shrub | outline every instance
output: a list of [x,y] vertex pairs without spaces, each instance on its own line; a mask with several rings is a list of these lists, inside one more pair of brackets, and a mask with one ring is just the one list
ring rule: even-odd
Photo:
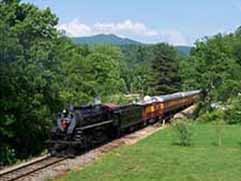
[[229,106],[227,106],[227,108],[225,112],[224,120],[229,124],[241,124],[241,96],[237,96],[237,97],[230,100],[229,102]]
[[216,109],[217,110],[209,111],[207,112],[202,114],[198,119],[198,121],[203,122],[212,122],[220,120],[222,120],[224,115],[222,110]]
[[191,130],[189,124],[187,120],[180,120],[176,122],[172,125],[174,130],[177,141],[175,143],[179,144],[177,145],[186,146],[190,146],[191,144],[191,135],[192,137]]
[[16,160],[15,152],[14,150],[9,148],[8,146],[3,146],[3,144],[0,148],[0,166],[3,165],[13,164]]

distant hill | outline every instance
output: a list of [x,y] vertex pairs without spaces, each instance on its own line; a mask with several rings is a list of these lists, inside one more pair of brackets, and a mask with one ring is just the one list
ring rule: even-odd
[[74,43],[79,44],[90,44],[88,45],[95,44],[106,44],[121,45],[140,44],[141,44],[140,42],[126,38],[122,38],[117,36],[113,34],[98,34],[100,35],[96,35],[87,37],[79,37],[73,38]]
[[[117,36],[113,34],[101,34],[92,36],[84,37],[78,37],[72,38],[73,42],[77,44],[86,44],[90,45],[97,44],[109,44],[121,46],[130,45],[144,45],[146,44],[137,41],[126,38],[122,38]],[[179,54],[184,55],[189,55],[191,48],[192,47],[186,46],[175,46],[176,49]],[[148,45],[150,45],[149,43]]]
[[182,55],[189,55],[192,47],[188,46],[175,46],[176,49],[178,53],[180,53]]

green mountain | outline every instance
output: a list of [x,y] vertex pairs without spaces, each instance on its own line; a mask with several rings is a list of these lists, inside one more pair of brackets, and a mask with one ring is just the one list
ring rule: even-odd
[[87,37],[79,37],[73,38],[74,43],[79,44],[107,44],[120,45],[124,45],[137,44],[135,45],[141,44],[140,42],[136,41],[126,38],[121,38],[113,34],[98,34],[100,35],[96,35]]
[[179,54],[184,55],[189,55],[192,47],[188,46],[175,46],[176,49]]
[[[86,44],[90,45],[97,44],[109,44],[121,46],[133,45],[143,45],[145,46],[146,44],[133,40],[126,38],[122,38],[117,36],[113,34],[99,34],[97,35],[85,37],[78,37],[72,38],[73,42],[77,44]],[[192,47],[186,46],[175,46],[175,47],[177,51],[180,55],[189,55],[190,51]],[[150,45],[149,43],[148,45]]]

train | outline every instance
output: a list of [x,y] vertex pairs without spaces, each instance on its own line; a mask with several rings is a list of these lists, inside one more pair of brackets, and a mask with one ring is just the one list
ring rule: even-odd
[[145,96],[143,100],[133,103],[124,105],[108,104],[99,104],[71,107],[62,111],[58,114],[55,126],[51,129],[47,146],[49,153],[53,156],[64,156],[73,157],[100,144],[104,143],[119,137],[124,134],[134,131],[161,120],[172,115],[176,112],[189,106],[197,102],[202,97],[203,91],[199,90],[193,90],[195,91],[179,92],[167,95],[153,96]]

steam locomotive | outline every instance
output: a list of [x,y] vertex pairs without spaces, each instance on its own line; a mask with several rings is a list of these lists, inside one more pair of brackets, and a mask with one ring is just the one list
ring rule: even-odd
[[112,139],[120,137],[123,133],[130,132],[161,120],[166,116],[171,115],[179,110],[189,106],[198,101],[202,93],[199,89],[194,91],[182,92],[166,95],[149,97],[148,95],[141,101],[131,104],[124,105],[106,104],[100,104],[75,107],[69,108],[58,114],[56,125],[50,130],[50,137],[47,143],[50,154],[56,156],[74,156],[81,153],[86,150],[90,149],[97,145],[102,144]]

